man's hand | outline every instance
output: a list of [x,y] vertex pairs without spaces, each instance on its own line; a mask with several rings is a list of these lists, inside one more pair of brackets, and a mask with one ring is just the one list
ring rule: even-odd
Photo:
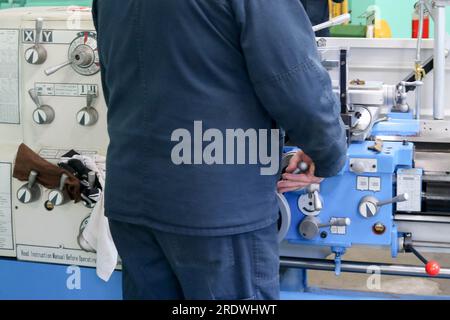
[[[317,184],[321,183],[324,179],[319,178],[314,175],[315,171],[315,167],[314,163],[311,158],[302,151],[298,151],[291,159],[289,165],[286,169],[286,173],[282,174],[282,180],[278,182],[278,192],[283,193],[299,190],[304,188],[312,184]],[[297,174],[293,174],[297,169],[302,162],[306,163],[310,169],[305,173]]]

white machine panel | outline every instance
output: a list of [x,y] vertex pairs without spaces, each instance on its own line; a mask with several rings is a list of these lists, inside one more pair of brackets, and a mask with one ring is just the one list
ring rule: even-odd
[[[40,199],[29,204],[22,204],[16,197],[17,190],[25,183],[11,178],[11,173],[19,143],[24,143],[49,161],[55,163],[64,152],[73,149],[85,155],[105,155],[109,141],[106,128],[106,107],[104,102],[99,69],[96,35],[91,16],[91,11],[84,8],[41,7],[43,8],[21,8],[0,11],[0,215],[0,255],[7,256],[17,255],[18,259],[34,261],[87,266],[95,266],[95,254],[83,251],[80,247],[77,240],[82,223],[90,214],[92,210],[79,203],[70,202],[51,211],[47,210],[44,205],[50,191],[43,188]],[[35,89],[41,104],[50,106],[54,112],[54,119],[49,123],[38,124],[39,115],[34,114],[38,107],[29,94],[29,89]],[[28,50],[34,46],[37,35],[36,28],[38,19],[42,19],[43,30],[40,43],[47,53],[45,61],[41,64],[29,63],[38,61],[37,53]],[[97,114],[96,121],[88,122],[87,117],[80,113],[89,104],[87,97],[88,93],[97,95],[92,104]],[[80,68],[76,62],[84,60],[88,61],[89,66]],[[82,52],[77,52],[81,44],[88,49]],[[56,69],[66,61],[66,66]]]

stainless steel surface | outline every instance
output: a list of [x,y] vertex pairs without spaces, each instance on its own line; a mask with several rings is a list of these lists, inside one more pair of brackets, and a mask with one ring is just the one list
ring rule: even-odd
[[[427,172],[438,172],[443,173],[450,172],[450,153],[436,152],[416,151],[415,156],[415,167],[424,169]],[[440,178],[445,178],[445,175],[440,174]]]
[[[399,214],[395,214],[395,223],[400,233],[411,233],[414,243],[418,242],[423,244],[428,243],[438,243],[442,244],[445,243],[450,244],[450,216],[440,215],[429,215],[423,214],[419,215]],[[450,248],[444,248],[441,246],[437,247],[431,246],[425,246],[427,252],[450,252]]]
[[[410,276],[411,277],[430,277],[426,274],[424,266],[403,265],[387,264],[382,264],[358,262],[343,261],[341,267],[342,272],[361,273],[366,274],[376,266],[382,275]],[[280,262],[283,267],[307,269],[312,270],[335,271],[335,262],[330,260],[310,259],[288,258],[281,258]],[[440,274],[433,278],[450,279],[450,269],[442,268]]]

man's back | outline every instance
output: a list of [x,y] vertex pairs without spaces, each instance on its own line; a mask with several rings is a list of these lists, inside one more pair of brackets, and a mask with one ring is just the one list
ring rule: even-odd
[[[329,176],[337,173],[345,160],[345,139],[336,98],[332,93],[330,80],[318,58],[310,23],[299,0],[268,1],[264,0],[96,0],[94,4],[94,16],[98,32],[105,96],[108,106],[108,124],[111,141],[108,154],[106,197],[106,212],[109,217],[127,222],[144,224],[165,231],[211,235],[220,235],[247,232],[270,225],[279,217],[275,195],[275,186],[279,175],[261,175],[262,164],[219,164],[208,164],[195,152],[207,146],[200,135],[208,129],[217,129],[225,135],[227,129],[242,129],[269,130],[280,126],[315,160],[319,176]],[[182,164],[175,163],[172,155],[174,146],[173,133],[180,129],[190,130],[192,137],[192,155],[183,155],[186,161]]]

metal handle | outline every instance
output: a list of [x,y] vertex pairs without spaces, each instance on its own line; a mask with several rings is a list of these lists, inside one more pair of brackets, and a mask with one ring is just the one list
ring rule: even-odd
[[38,108],[42,107],[41,106],[40,98],[39,97],[38,93],[36,89],[31,89],[28,91],[31,98],[37,107]]
[[73,62],[73,60],[69,60],[61,64],[54,67],[52,67],[44,71],[47,76],[49,76],[55,73],[61,69],[66,67],[72,64]]
[[386,205],[391,204],[408,201],[409,199],[409,195],[406,193],[399,195],[391,199],[383,201],[379,201],[377,204],[378,208],[379,207]]
[[349,14],[345,14],[336,17],[324,23],[314,26],[313,27],[313,31],[315,32],[334,26],[340,25],[350,21],[351,19],[351,15]]
[[90,188],[93,188],[95,186],[96,178],[96,173],[93,171],[92,171],[88,173],[88,181]]
[[68,179],[69,178],[67,174],[62,174],[60,181],[59,190],[62,191],[63,191],[65,186],[66,182]]
[[36,27],[35,44],[36,46],[40,44],[42,35],[43,27],[43,22],[44,22],[43,18],[37,18],[36,20],[36,24],[35,29]]
[[309,170],[309,165],[305,162],[300,162],[297,169],[292,173],[294,174],[307,173]]
[[313,192],[313,196],[314,206],[316,210],[317,211],[321,211],[323,209],[323,205],[322,202],[320,198],[319,192],[317,190]]
[[39,173],[35,171],[31,171],[29,175],[28,182],[28,187],[29,189],[33,188],[34,184],[35,185],[38,174]]
[[328,223],[319,225],[319,228],[323,228],[335,226],[339,227],[342,226],[349,226],[351,223],[351,219],[349,218],[336,218]]
[[90,90],[87,94],[86,99],[87,97],[87,108],[92,108],[95,100],[97,96],[97,94],[95,92],[91,91]]

